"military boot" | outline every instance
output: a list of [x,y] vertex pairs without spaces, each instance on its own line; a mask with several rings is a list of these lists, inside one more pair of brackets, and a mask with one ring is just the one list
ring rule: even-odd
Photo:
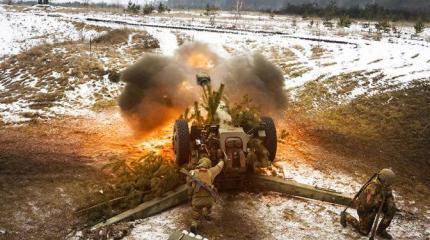
[[385,239],[393,239],[393,238],[385,229],[383,230],[377,231],[377,235],[382,238]]
[[197,230],[198,226],[197,222],[193,221],[191,224],[190,231],[191,233],[196,234],[197,234]]
[[344,212],[341,212],[340,217],[340,223],[344,228],[347,227],[346,214],[348,213]]

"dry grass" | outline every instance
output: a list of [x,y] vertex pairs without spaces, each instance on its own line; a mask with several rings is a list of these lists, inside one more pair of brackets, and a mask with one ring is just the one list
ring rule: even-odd
[[[361,72],[357,72],[329,79],[309,82],[299,93],[296,100],[290,106],[289,115],[298,122],[305,123],[307,130],[322,143],[334,150],[361,157],[365,156],[376,159],[385,159],[393,164],[392,166],[398,171],[411,175],[419,175],[425,179],[429,180],[424,169],[428,169],[430,154],[430,109],[430,79],[426,80],[414,81],[406,88],[399,90],[394,85],[391,89],[381,88],[380,94],[369,96],[365,95],[359,96],[352,101],[342,102],[342,96],[349,93],[358,86],[357,79],[368,83],[374,80]],[[381,81],[380,75],[378,73],[376,81]]]
[[336,64],[336,62],[328,62],[330,63],[325,63],[320,65],[320,66],[325,67],[331,66]]
[[[7,79],[16,79],[7,85],[7,91],[0,93],[1,98],[0,102],[9,101],[13,99],[29,100],[31,108],[38,109],[50,107],[55,102],[60,100],[70,85],[71,77],[78,82],[84,82],[90,79],[100,79],[105,73],[102,63],[97,58],[86,53],[82,44],[71,42],[66,42],[59,44],[45,44],[31,48],[31,49],[9,58],[0,65],[1,71],[10,71]],[[55,48],[63,48],[68,54],[54,52]],[[34,85],[28,84],[36,79],[37,81]],[[40,92],[42,88],[46,89],[46,93]],[[58,76],[53,76],[54,71]],[[18,76],[21,80],[17,80]]]
[[88,6],[84,6],[78,7],[80,6],[76,7],[71,7],[56,9],[56,12],[62,12],[70,14],[71,13],[93,13],[91,14],[97,13],[101,13],[118,14],[125,14],[124,10],[123,8],[107,7]]
[[304,74],[312,70],[312,68],[308,67],[300,67],[293,70],[290,70],[289,76],[293,78],[300,77]]
[[128,37],[131,33],[132,31],[126,28],[122,29],[115,29],[101,35],[93,40],[94,43],[103,44],[119,44],[128,42]]
[[312,52],[311,59],[318,59],[322,57],[326,51],[327,50],[318,45],[312,47],[311,52]]
[[192,37],[189,35],[182,32],[177,31],[176,33],[175,31],[175,35],[177,40],[178,46],[180,46],[186,42],[191,41],[193,41]]
[[91,30],[93,30],[99,32],[111,31],[112,29],[112,28],[104,26],[100,26],[88,24],[82,22],[70,21],[78,31]]
[[[5,59],[0,65],[0,72],[4,73],[0,76],[0,80],[7,90],[0,92],[0,103],[9,104],[21,100],[28,102],[30,108],[36,110],[49,108],[62,100],[67,90],[73,90],[77,85],[91,81],[101,80],[107,74],[113,72],[109,70],[121,69],[141,57],[142,53],[150,49],[159,47],[158,41],[149,34],[145,32],[135,32],[131,33],[130,30],[122,29],[118,30],[114,30],[103,35],[98,39],[98,43],[91,46],[88,42],[77,41],[75,42],[70,41],[52,44],[44,44],[31,48],[16,55],[11,56]],[[97,98],[101,103],[96,103],[95,109],[99,109],[112,106],[111,100],[106,102],[104,98],[112,99],[112,96],[106,94]],[[134,35],[130,44],[128,42],[129,33]],[[112,43],[117,43],[116,47],[112,47]],[[102,89],[99,94],[105,94]]]

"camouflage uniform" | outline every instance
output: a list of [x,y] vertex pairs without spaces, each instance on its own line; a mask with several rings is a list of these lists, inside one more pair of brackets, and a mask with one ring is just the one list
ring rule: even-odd
[[[392,220],[394,216],[396,211],[396,207],[395,205],[391,187],[383,185],[377,176],[370,183],[358,197],[355,203],[359,220],[355,219],[353,216],[348,213],[346,213],[345,219],[347,223],[349,223],[363,235],[368,235],[371,230],[373,223],[378,211],[381,203],[383,204],[382,211],[383,217],[378,227],[377,231],[378,235],[384,236],[390,239],[391,237],[386,231]],[[385,194],[386,198],[384,203],[382,203],[383,197],[383,193]]]
[[[191,206],[192,204],[192,219],[191,228],[197,229],[200,222],[202,216],[208,219],[210,214],[213,203],[212,195],[205,189],[201,187],[197,189],[194,182],[191,181],[191,179],[187,179],[187,183],[189,186],[189,193],[192,197]],[[204,158],[202,158],[199,162],[198,168],[194,170],[190,171],[190,174],[201,180],[203,182],[213,187],[213,183],[216,176],[220,174],[224,166],[224,161],[220,161],[216,166],[210,168],[210,159]],[[202,166],[201,162],[203,159],[207,159],[209,166]]]
[[251,139],[248,143],[248,147],[252,150],[251,151],[248,155],[250,160],[248,161],[252,162],[253,166],[256,167],[268,167],[270,164],[269,157],[269,153],[267,149],[264,145],[262,140],[261,139],[253,138],[255,139]]

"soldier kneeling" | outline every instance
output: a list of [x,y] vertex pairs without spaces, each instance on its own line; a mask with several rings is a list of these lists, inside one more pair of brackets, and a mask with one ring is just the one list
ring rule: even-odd
[[[365,235],[369,234],[374,223],[374,220],[382,203],[382,213],[384,216],[379,225],[376,234],[381,237],[387,239],[392,239],[392,237],[386,230],[390,224],[396,212],[396,208],[392,191],[391,186],[395,178],[394,172],[390,169],[382,169],[377,175],[361,193],[357,198],[355,205],[357,208],[357,213],[359,217],[359,220],[355,219],[353,216],[346,212],[341,213],[341,223],[343,227],[346,227],[349,222],[360,234]],[[383,201],[384,197],[386,201]]]
[[[189,193],[192,197],[191,206],[192,204],[192,215],[191,232],[196,233],[202,217],[210,221],[210,215],[212,206],[214,201],[212,196],[209,191],[202,187],[197,186],[195,182],[188,177],[187,179],[187,183],[189,187]],[[222,170],[224,166],[224,161],[220,161],[216,166],[212,167],[212,161],[205,157],[199,160],[196,170],[189,171],[191,175],[196,177],[196,178],[210,187],[214,188],[213,182],[215,178]]]

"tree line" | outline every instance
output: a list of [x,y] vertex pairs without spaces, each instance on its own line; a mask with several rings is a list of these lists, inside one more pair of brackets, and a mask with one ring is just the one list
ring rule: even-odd
[[[331,1],[327,6],[322,7],[315,3],[309,3],[298,5],[287,4],[286,6],[278,10],[274,11],[274,13],[281,14],[287,14],[300,15],[306,17],[314,16],[324,18],[331,16],[332,18],[337,17],[346,16],[357,19],[376,20],[386,19],[390,21],[398,21],[402,20],[413,21],[419,20],[426,21],[430,21],[430,13],[423,13],[415,12],[404,10],[400,10],[388,9],[381,6],[377,4],[368,4],[363,7],[355,6],[348,8],[341,8],[337,6],[335,1]],[[265,10],[268,11],[273,11],[269,10]]]
[[167,5],[162,2],[156,3],[147,3],[141,6],[141,5],[129,1],[126,10],[133,13],[137,13],[141,12],[146,15],[153,13],[155,11],[157,11],[159,13],[170,12],[171,10]]

